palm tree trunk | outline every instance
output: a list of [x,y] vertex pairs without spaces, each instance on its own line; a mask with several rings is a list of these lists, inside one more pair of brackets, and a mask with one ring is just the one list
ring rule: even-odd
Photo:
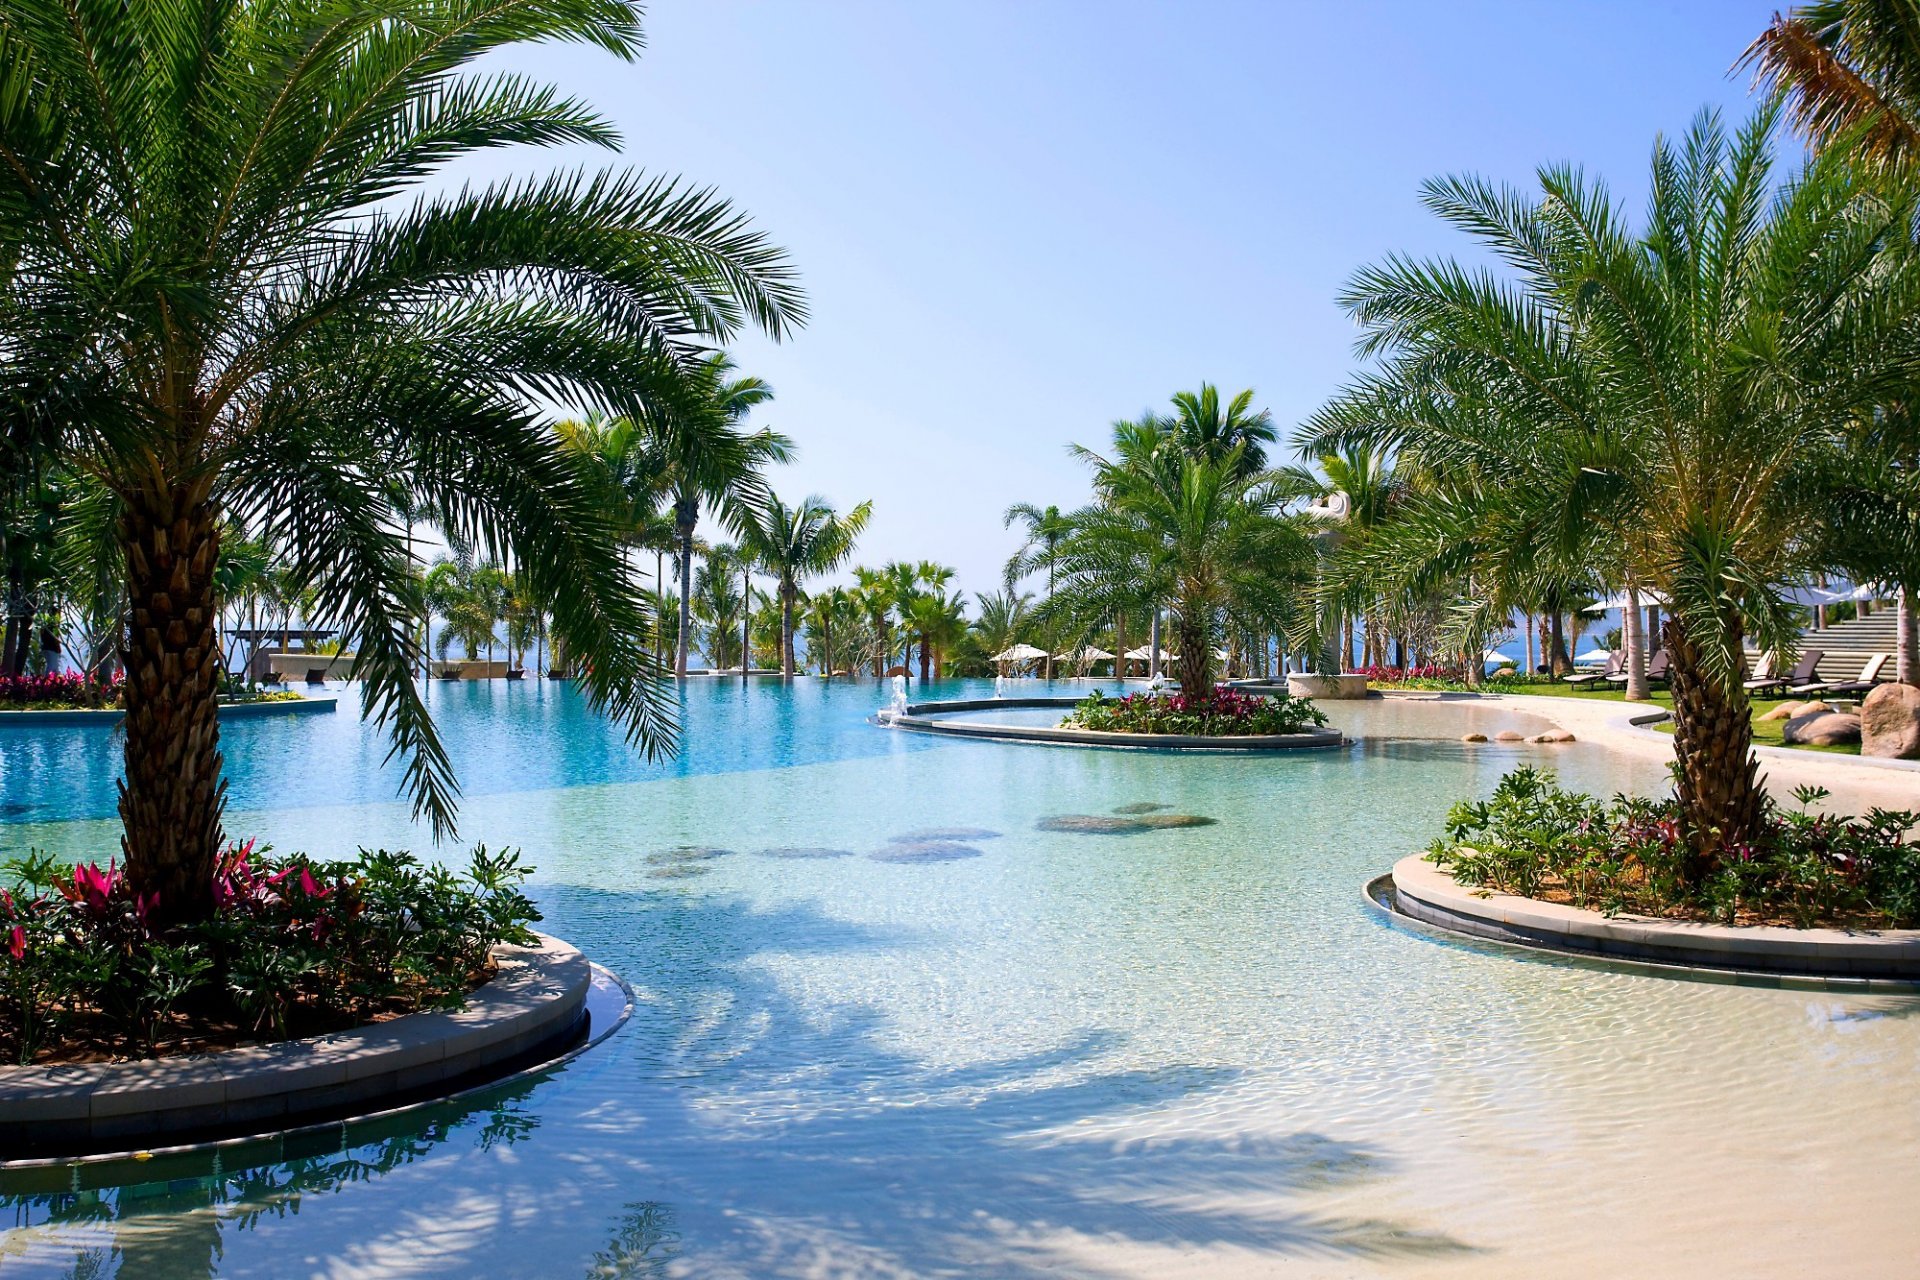
[[[1752,745],[1752,726],[1746,693],[1736,684],[1730,688],[1714,681],[1704,672],[1702,652],[1676,618],[1668,617],[1665,628],[1675,718],[1676,792],[1689,851],[1685,871],[1690,882],[1696,884],[1718,867],[1728,849],[1749,843],[1761,832],[1764,796]],[[1741,626],[1736,618],[1726,622],[1737,645]]]
[[1912,685],[1920,683],[1920,671],[1915,668],[1920,659],[1920,629],[1912,589],[1901,588],[1898,596],[1896,630],[1896,681]]
[[1161,607],[1156,603],[1153,609],[1150,632],[1149,679],[1157,679],[1160,675],[1161,648]]
[[1526,637],[1525,646],[1526,674],[1529,678],[1536,673],[1537,669],[1535,658],[1535,620],[1532,611],[1524,613]]
[[1055,591],[1055,575],[1054,552],[1050,545],[1048,563],[1048,587],[1047,594],[1049,618],[1047,646],[1048,652],[1045,661],[1045,679],[1050,683],[1053,679],[1053,651],[1056,647],[1057,633],[1057,625],[1052,613],[1052,607]]
[[781,582],[780,587],[782,607],[782,677],[791,680],[795,674],[794,644],[795,634],[794,609],[798,586],[789,579]]
[[1213,658],[1205,610],[1195,607],[1182,607],[1176,629],[1180,642],[1179,667],[1182,690],[1189,695],[1204,695],[1213,689]]
[[697,521],[697,506],[690,502],[676,502],[676,531],[679,549],[679,611],[675,666],[675,677],[683,680],[687,677],[690,642],[691,601],[691,563],[693,536]]
[[218,667],[214,619],[217,609],[214,576],[219,537],[215,510],[204,485],[157,494],[141,494],[125,503],[118,533],[127,562],[128,618],[125,640],[125,779],[118,804],[124,827],[122,846],[128,878],[137,892],[159,895],[159,912],[168,921],[203,919],[211,907],[212,879],[220,843],[224,789],[216,710]]
[[1650,701],[1650,690],[1647,675],[1647,654],[1637,585],[1630,578],[1626,584],[1627,606],[1623,615],[1624,644],[1627,656],[1626,671],[1626,698],[1630,701]]
[[919,634],[919,657],[920,677],[924,685],[930,680],[931,650],[931,643],[929,633],[922,630]]
[[1115,656],[1113,660],[1113,671],[1115,679],[1123,679],[1126,660],[1125,655],[1127,648],[1125,614],[1123,609],[1115,614],[1114,623],[1114,642]]

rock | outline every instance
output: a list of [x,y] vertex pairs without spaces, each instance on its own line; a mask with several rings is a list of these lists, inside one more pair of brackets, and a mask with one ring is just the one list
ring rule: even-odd
[[852,850],[822,847],[794,846],[777,846],[757,851],[760,856],[785,859],[822,859],[854,856]]
[[1513,730],[1501,730],[1493,735],[1493,740],[1497,742],[1515,743],[1524,742],[1526,739],[1525,735]]
[[1115,807],[1114,813],[1124,815],[1136,815],[1156,812],[1171,808],[1171,805],[1151,802],[1138,802]]
[[1800,704],[1792,702],[1783,703],[1756,717],[1756,721],[1767,722],[1778,721],[1791,719],[1798,711]]
[[1484,743],[1489,740],[1487,734],[1476,732],[1471,732],[1463,735],[1460,740],[1465,743]]
[[928,839],[924,840],[896,840],[879,850],[868,855],[872,860],[895,863],[921,863],[976,858],[983,855],[979,849],[954,841]]
[[1101,815],[1055,815],[1041,819],[1035,825],[1036,830],[1044,832],[1064,832],[1100,835],[1130,835],[1159,830],[1214,825],[1218,820],[1200,815],[1163,813],[1125,817]]
[[1911,685],[1890,683],[1874,688],[1862,702],[1859,717],[1862,728],[1862,754],[1881,758],[1920,759],[1920,689]]
[[1538,744],[1553,744],[1570,743],[1575,741],[1575,737],[1571,732],[1561,729],[1554,729],[1537,734],[1527,739],[1528,742]]
[[1861,742],[1861,716],[1850,714],[1822,711],[1799,715],[1787,721],[1783,731],[1783,741],[1789,744],[1827,746],[1843,745]]

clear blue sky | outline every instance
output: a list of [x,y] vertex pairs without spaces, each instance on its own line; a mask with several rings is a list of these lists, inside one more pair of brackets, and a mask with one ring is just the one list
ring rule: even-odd
[[[1751,109],[1746,80],[1727,71],[1777,3],[1242,3],[866,3],[853,0],[659,0],[648,9],[648,53],[634,66],[577,48],[518,51],[511,61],[588,99],[622,129],[626,162],[715,185],[792,252],[811,294],[812,323],[785,345],[745,339],[735,354],[779,393],[760,419],[797,439],[801,458],[774,476],[783,496],[819,492],[843,507],[871,497],[877,510],[860,559],[936,559],[958,567],[962,587],[990,590],[1016,540],[1000,523],[1010,501],[1080,503],[1087,483],[1065,446],[1105,441],[1108,426],[1205,379],[1234,390],[1251,385],[1287,430],[1335,390],[1352,366],[1352,328],[1333,300],[1350,271],[1391,251],[1465,251],[1416,201],[1422,178],[1461,170],[1522,182],[1544,161],[1577,160],[1638,202],[1650,143],[1711,103],[1739,116]],[[545,169],[553,155],[502,152],[481,173]],[[562,162],[618,163],[585,149]]]

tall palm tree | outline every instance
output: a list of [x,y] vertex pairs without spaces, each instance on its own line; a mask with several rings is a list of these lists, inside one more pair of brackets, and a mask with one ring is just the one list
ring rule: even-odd
[[667,742],[672,722],[650,683],[645,614],[615,555],[605,516],[560,451],[534,400],[631,411],[749,321],[779,337],[804,318],[802,295],[784,255],[711,192],[633,173],[570,174],[422,195],[419,180],[458,158],[502,144],[616,143],[614,131],[583,104],[511,72],[464,79],[462,70],[519,41],[581,41],[628,60],[642,47],[638,6],[618,0],[420,0],[101,4],[11,0],[0,8],[0,153],[0,288],[10,326],[0,372],[7,404],[24,407],[17,432],[116,494],[128,600],[123,846],[128,877],[175,919],[209,911],[224,794],[215,710],[218,529],[228,514],[281,550],[356,646],[366,714],[393,734],[416,806],[441,834],[453,829],[455,780],[412,673],[419,602],[388,480],[402,474],[436,526],[527,567],[571,650],[590,659],[585,688],[652,748]]
[[983,652],[987,655],[997,654],[1022,641],[1028,626],[1032,596],[1009,589],[994,593],[976,593],[977,615],[972,626]]
[[795,610],[803,581],[838,570],[852,554],[855,541],[868,524],[872,509],[871,501],[862,502],[841,517],[824,498],[811,494],[792,507],[770,494],[764,502],[755,505],[737,504],[729,514],[744,547],[777,582],[780,613],[780,664],[783,677],[793,678],[796,668],[794,648]]
[[1169,445],[1157,428],[1119,423],[1111,457],[1080,448],[1077,452],[1095,467],[1097,502],[1074,513],[1059,552],[1066,583],[1059,605],[1084,617],[1110,616],[1145,602],[1171,602],[1174,609],[1181,685],[1190,692],[1214,688],[1216,636],[1237,630],[1270,633],[1295,623],[1294,606],[1300,589],[1310,578],[1315,554],[1308,525],[1283,509],[1295,495],[1291,484],[1248,468],[1242,443],[1219,455]]
[[744,593],[743,585],[747,580],[745,563],[737,548],[725,543],[710,547],[693,579],[690,608],[693,618],[705,626],[703,645],[712,668],[718,670],[732,667],[741,651],[743,624],[751,609],[751,602]]
[[[1047,573],[1046,605],[1050,606],[1055,595],[1058,544],[1067,531],[1067,523],[1059,507],[1051,505],[1043,509],[1022,501],[1008,507],[1003,517],[1003,527],[1011,527],[1017,522],[1022,526],[1023,542],[1006,563],[1004,587],[1010,596],[1018,579],[1043,567]],[[1047,680],[1052,681],[1056,631],[1049,625],[1044,673]]]
[[1818,157],[1788,182],[1775,184],[1770,155],[1775,113],[1764,110],[1730,138],[1712,113],[1701,115],[1679,143],[1657,142],[1647,229],[1635,236],[1603,187],[1568,169],[1543,169],[1537,198],[1465,178],[1427,184],[1428,207],[1481,241],[1515,273],[1514,281],[1447,263],[1392,260],[1357,275],[1343,300],[1365,329],[1361,350],[1384,361],[1314,419],[1310,448],[1358,442],[1395,450],[1439,474],[1466,472],[1502,487],[1522,531],[1511,555],[1571,547],[1595,524],[1623,531],[1622,560],[1672,602],[1665,628],[1675,706],[1677,774],[1692,876],[1704,876],[1758,831],[1762,799],[1742,678],[1749,626],[1761,646],[1784,657],[1798,640],[1783,590],[1812,568],[1793,499],[1806,463],[1828,454],[1844,424],[1904,378],[1906,330],[1920,314],[1920,277],[1904,235],[1914,202],[1871,183],[1833,156]]
[[1176,392],[1172,398],[1175,413],[1162,421],[1182,450],[1217,462],[1237,449],[1242,470],[1249,475],[1267,469],[1266,449],[1278,439],[1269,410],[1253,411],[1254,390],[1246,388],[1223,405],[1217,387],[1204,381],[1196,392]]
[[[696,362],[672,391],[651,404],[641,418],[663,470],[674,521],[682,602],[690,598],[694,535],[704,503],[721,509],[754,503],[765,498],[764,471],[769,464],[789,461],[794,454],[790,439],[770,430],[746,431],[742,424],[754,408],[773,399],[773,388],[756,376],[733,376],[735,363],[722,352]],[[683,606],[675,660],[675,675],[684,678],[687,672],[690,612]]]
[[896,580],[890,566],[875,568],[862,566],[854,569],[856,600],[874,633],[873,672],[876,678],[883,676],[891,656],[890,645],[891,615],[894,607]]

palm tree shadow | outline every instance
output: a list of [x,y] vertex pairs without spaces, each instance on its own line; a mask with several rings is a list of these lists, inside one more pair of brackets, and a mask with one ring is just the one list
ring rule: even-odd
[[[1387,1216],[1328,1216],[1300,1206],[1311,1197],[1385,1182],[1396,1162],[1381,1149],[1311,1131],[1142,1134],[1157,1109],[1203,1105],[1244,1078],[1237,1068],[1129,1063],[1126,1036],[1089,1029],[1047,1049],[996,1058],[987,1045],[965,1062],[930,1064],[900,1050],[881,1012],[861,1004],[803,1005],[765,962],[782,957],[893,953],[914,940],[833,921],[803,903],[764,910],[727,897],[572,888],[552,894],[550,918],[642,988],[645,1013],[613,1040],[570,1065],[402,1120],[366,1126],[306,1154],[247,1167],[129,1169],[120,1186],[0,1197],[19,1223],[67,1223],[110,1241],[73,1259],[69,1276],[91,1275],[111,1256],[121,1274],[183,1278],[275,1273],[273,1224],[303,1212],[324,1216],[328,1239],[349,1244],[393,1236],[481,1184],[503,1180],[490,1221],[465,1220],[466,1243],[431,1274],[620,1280],[686,1275],[760,1277],[793,1275],[1054,1277],[1110,1275],[1076,1246],[1233,1250],[1275,1262],[1290,1258],[1378,1260],[1464,1256],[1476,1250],[1447,1234]],[[407,1200],[370,1193],[407,1168]],[[555,1269],[589,1241],[601,1241],[584,1263]],[[496,1147],[514,1150],[509,1166],[486,1158]]]

